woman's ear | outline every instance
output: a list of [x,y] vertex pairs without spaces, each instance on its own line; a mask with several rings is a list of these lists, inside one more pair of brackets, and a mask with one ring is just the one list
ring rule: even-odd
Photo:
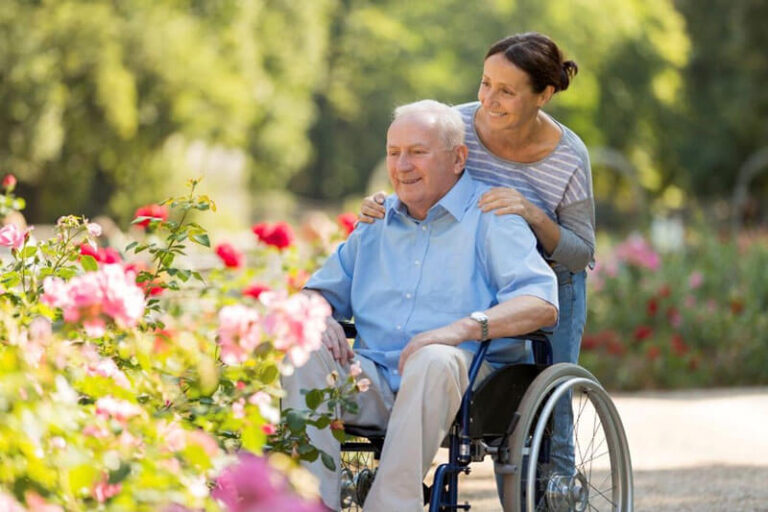
[[539,95],[537,102],[537,106],[540,108],[547,104],[551,99],[555,91],[554,85],[547,85],[543,91]]

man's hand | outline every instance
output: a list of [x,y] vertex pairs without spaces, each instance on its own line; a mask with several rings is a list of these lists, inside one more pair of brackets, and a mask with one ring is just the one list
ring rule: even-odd
[[467,337],[466,319],[462,319],[447,326],[436,329],[423,332],[413,337],[405,347],[401,353],[398,366],[398,371],[402,375],[407,360],[411,355],[424,346],[431,344],[442,344],[455,346],[471,338]]
[[333,317],[329,316],[326,321],[326,330],[323,332],[322,339],[323,344],[328,348],[335,360],[342,364],[346,364],[355,357],[354,351],[350,346],[344,333],[343,328]]

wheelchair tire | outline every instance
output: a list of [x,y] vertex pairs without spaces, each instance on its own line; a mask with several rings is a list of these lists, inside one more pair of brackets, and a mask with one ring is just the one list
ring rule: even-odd
[[[576,364],[560,363],[547,368],[531,383],[518,408],[519,420],[508,442],[510,463],[514,470],[506,472],[502,477],[503,508],[505,512],[561,511],[606,510],[617,512],[631,511],[633,507],[633,484],[630,455],[624,429],[617,411],[608,394],[591,373]],[[572,406],[578,408],[574,412],[570,435],[574,445],[574,469],[572,474],[559,474],[553,470],[544,446],[551,432],[555,403],[572,393]]]

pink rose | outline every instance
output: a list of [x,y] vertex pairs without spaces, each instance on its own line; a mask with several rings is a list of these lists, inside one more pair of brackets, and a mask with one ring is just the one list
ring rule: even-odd
[[265,331],[272,336],[274,347],[288,355],[295,366],[301,366],[308,360],[310,352],[318,349],[322,343],[322,335],[326,327],[326,318],[331,314],[330,305],[318,295],[296,294],[287,298],[274,293],[262,294],[262,300],[269,310],[264,320]]
[[0,228],[0,245],[12,248],[18,250],[23,246],[25,238],[26,232],[20,229],[14,224],[9,224]]
[[368,378],[364,378],[357,381],[356,386],[359,392],[365,392],[369,390],[371,383],[371,382]]
[[262,334],[260,322],[261,318],[257,310],[241,305],[233,305],[222,308],[219,313],[219,336],[218,340],[221,347],[222,361],[230,365],[244,362],[252,352],[262,341]]
[[130,419],[143,413],[143,409],[139,405],[126,401],[107,396],[97,400],[95,404],[97,415],[107,418],[112,418],[122,423],[124,423]]
[[108,484],[108,476],[105,474],[101,480],[97,482],[92,490],[92,495],[99,503],[103,503],[112,497],[118,494],[121,490],[121,484]]
[[213,498],[223,504],[225,510],[229,512],[271,512],[280,511],[303,512],[320,512],[325,509],[317,502],[308,502],[293,493],[286,478],[277,470],[271,467],[266,459],[246,452],[240,452],[238,463],[224,469],[216,481],[216,485],[211,494]]

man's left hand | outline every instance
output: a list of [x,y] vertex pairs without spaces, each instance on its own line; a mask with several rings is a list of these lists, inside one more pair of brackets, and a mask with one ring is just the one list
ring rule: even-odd
[[414,336],[404,348],[399,359],[398,371],[402,375],[407,360],[411,355],[424,346],[431,344],[442,344],[455,346],[467,339],[459,323],[454,323],[447,326],[440,328],[423,332]]

